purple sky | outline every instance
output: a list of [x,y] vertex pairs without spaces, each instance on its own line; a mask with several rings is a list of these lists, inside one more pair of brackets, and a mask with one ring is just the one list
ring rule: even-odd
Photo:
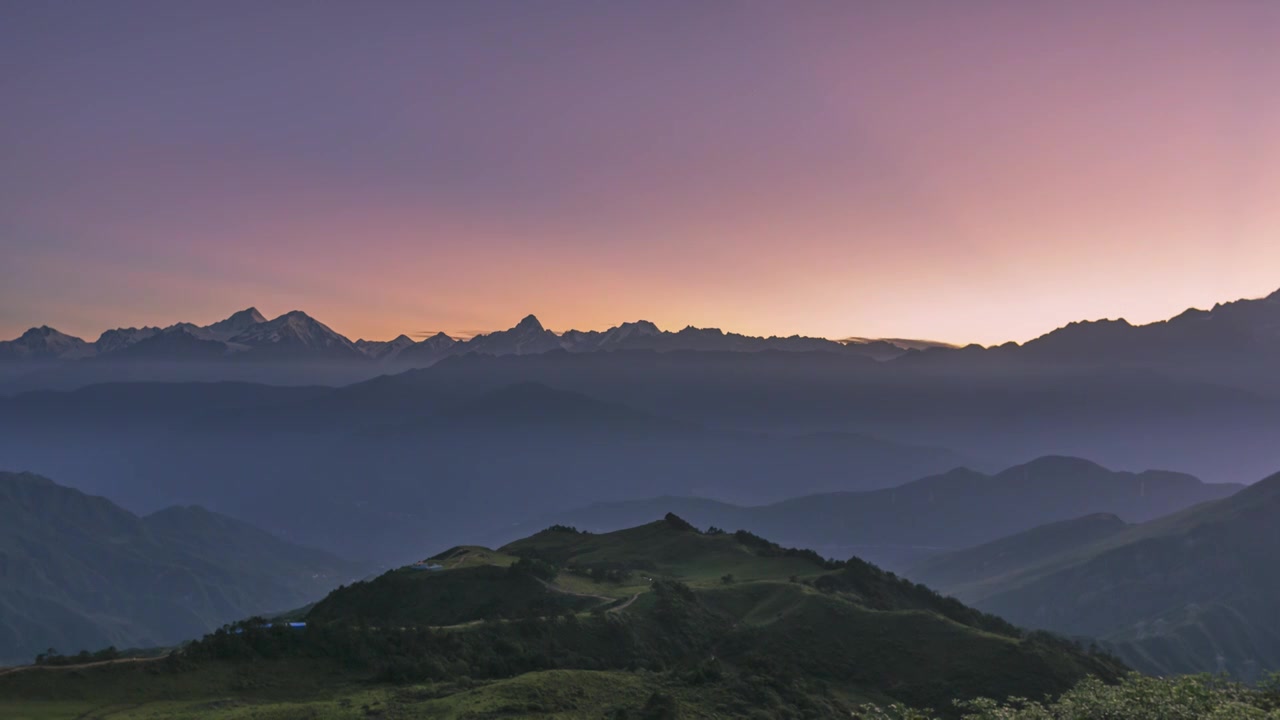
[[552,329],[597,328],[645,317],[673,330],[690,323],[752,333],[924,337],[958,342],[1024,340],[1074,319],[1123,316],[1142,322],[1280,287],[1280,3],[1274,2],[550,2],[9,2],[0,7],[0,339],[43,323],[92,338],[109,326],[213,321],[251,304],[269,315],[302,308],[347,335],[381,338],[428,328],[457,332],[504,328],[533,311]]

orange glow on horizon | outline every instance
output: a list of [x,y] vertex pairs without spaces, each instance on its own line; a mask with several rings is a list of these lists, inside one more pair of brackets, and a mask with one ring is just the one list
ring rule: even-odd
[[[108,327],[215,321],[251,304],[272,315],[299,308],[353,339],[387,339],[436,327],[460,335],[509,327],[531,312],[552,330],[602,329],[641,318],[673,331],[691,324],[747,334],[924,338],[960,344],[1025,341],[1075,320],[1123,317],[1142,324],[1223,301],[1268,295],[1280,286],[1280,67],[1280,4],[1118,1],[1103,9],[1068,3],[846,6],[743,6],[715,13],[690,5],[585,6],[549,19],[519,8],[400,6],[316,9],[304,37],[290,13],[266,5],[210,26],[197,6],[140,19],[87,6],[75,27],[40,20],[37,6],[0,31],[0,63],[11,69],[3,142],[10,149],[0,181],[0,339],[44,323],[91,340]],[[31,51],[51,42],[77,50],[54,55]]]

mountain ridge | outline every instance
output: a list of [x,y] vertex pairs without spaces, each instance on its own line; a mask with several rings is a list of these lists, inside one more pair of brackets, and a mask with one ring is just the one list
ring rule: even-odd
[[170,508],[145,516],[134,515],[102,496],[90,495],[35,474],[0,472],[0,608],[0,659],[25,662],[50,647],[71,650],[107,647],[145,647],[173,643],[248,614],[286,609],[312,599],[341,582],[361,575],[361,566],[318,551],[295,546],[243,522],[200,508]]
[[[661,330],[649,320],[624,322],[602,331],[567,330],[559,334],[546,329],[534,314],[528,314],[510,329],[481,333],[459,344],[480,341],[467,351],[539,352],[557,348],[580,351],[618,347],[633,339],[632,347],[647,347],[639,339],[660,337],[681,338],[691,346],[718,339],[732,342],[716,349],[735,349],[733,345],[752,344],[777,348],[790,344],[805,349],[823,349],[836,352],[842,347],[863,348],[884,355],[891,346],[899,351],[891,356],[924,354],[938,357],[956,351],[981,351],[1042,350],[1060,346],[1064,339],[1079,339],[1087,344],[1112,340],[1132,330],[1171,341],[1170,332],[1208,323],[1224,325],[1224,337],[1243,332],[1268,343],[1280,342],[1280,289],[1267,296],[1215,303],[1210,309],[1189,308],[1170,318],[1136,325],[1123,318],[1074,321],[1023,343],[1010,342],[988,346],[973,344],[963,345],[918,339],[849,337],[833,340],[818,337],[748,336],[712,328],[685,327],[675,332]],[[178,324],[203,331],[204,336],[225,341],[255,326],[299,315],[328,329],[298,309],[269,320],[252,306],[208,325]],[[32,328],[15,340],[0,342],[0,357],[11,357],[41,335],[49,333],[88,345],[84,340],[58,332],[46,325]],[[531,344],[513,348],[502,347],[508,339],[521,337]],[[136,328],[117,328],[117,332],[128,333]],[[699,349],[676,343],[679,349]],[[364,341],[372,344],[394,341]],[[402,333],[395,341],[409,337]]]
[[[298,309],[268,320],[253,306],[205,326],[184,322],[164,328],[120,328],[104,331],[93,344],[42,326],[0,345],[0,390],[74,386],[116,379],[132,380],[152,376],[194,380],[245,379],[345,384],[384,374],[426,368],[453,356],[525,356],[561,352],[583,354],[627,351],[764,353],[823,353],[926,374],[977,374],[990,377],[1008,373],[1155,370],[1172,378],[1220,384],[1280,397],[1280,379],[1269,370],[1280,357],[1280,291],[1265,297],[1220,303],[1207,310],[1192,308],[1168,319],[1136,326],[1123,319],[1075,321],[1021,344],[955,346],[928,341],[888,339],[750,336],[713,328],[685,327],[675,331],[663,330],[647,320],[626,321],[605,330],[552,332],[530,313],[510,328],[458,339],[441,332],[417,342],[404,333],[389,341],[365,340],[354,342]],[[298,372],[286,372],[289,363],[297,366]]]
[[[933,584],[975,606],[1027,626],[1098,637],[1138,669],[1161,674],[1227,672],[1247,681],[1257,680],[1268,671],[1280,670],[1280,627],[1272,601],[1280,592],[1280,576],[1273,560],[1280,547],[1280,475],[1276,473],[1226,498],[1197,505],[1154,520],[1098,533],[1060,534],[1056,528],[1041,528],[931,560],[910,571],[914,578]],[[1002,547],[1021,547],[1022,555],[1000,557]],[[1059,534],[1052,543],[1037,543],[1032,535]]]
[[856,553],[894,569],[906,568],[944,549],[958,550],[1049,523],[1067,521],[1086,514],[1104,513],[1134,522],[1152,519],[1241,491],[1238,485],[1204,483],[1189,475],[1163,471],[1117,472],[1080,458],[1047,456],[990,475],[961,467],[886,489],[812,494],[763,505],[745,506],[698,497],[667,497],[612,503],[598,503],[549,516],[545,520],[598,531],[627,524],[664,506],[703,525],[741,528],[806,547],[823,548],[835,554]]

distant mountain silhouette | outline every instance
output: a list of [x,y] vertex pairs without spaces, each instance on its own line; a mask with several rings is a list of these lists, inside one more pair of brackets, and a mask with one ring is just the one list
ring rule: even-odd
[[609,352],[555,352],[516,356],[463,355],[447,358],[433,366],[385,379],[405,396],[424,390],[481,392],[521,382],[537,382],[707,427],[744,428],[782,433],[846,431],[956,449],[973,456],[1010,462],[1050,454],[1083,456],[1113,467],[1177,467],[1215,482],[1252,480],[1278,462],[1267,438],[1280,431],[1280,398],[1263,393],[1141,369],[1026,369],[997,372],[943,371],[826,352],[741,352],[620,350]]
[[[882,362],[854,347],[802,338],[748,339],[714,330],[666,332],[640,320],[604,332],[552,333],[533,317],[506,331],[461,342],[440,334],[380,355],[374,344],[359,347],[303,313],[288,313],[219,341],[194,323],[138,333],[137,343],[87,359],[3,364],[21,376],[3,387],[82,385],[87,380],[162,380],[168,383],[0,396],[0,457],[149,511],[174,502],[200,502],[275,528],[283,515],[293,536],[315,544],[333,541],[326,529],[338,520],[362,529],[361,550],[371,556],[402,551],[406,541],[458,536],[590,504],[665,495],[702,497],[753,507],[806,495],[883,489],[966,465],[981,473],[1045,454],[1086,457],[1115,468],[1173,467],[1212,481],[1252,479],[1277,466],[1274,439],[1280,431],[1280,397],[1248,385],[1249,372],[1230,373],[1230,384],[1192,376],[1208,365],[1176,366],[1007,363],[977,369],[920,362],[926,355],[965,359],[969,350],[914,352]],[[1111,507],[1081,504],[1066,514],[1038,517],[1037,524],[1095,512],[1115,512],[1128,521],[1139,520]],[[1248,300],[1214,316],[1245,314],[1256,327],[1269,306]],[[188,383],[192,380],[258,379],[292,388],[233,384],[225,388]],[[945,540],[973,544],[1028,527],[997,524],[986,534]],[[927,523],[908,540],[890,533],[874,542],[927,545]],[[397,362],[417,353],[431,366],[399,372]],[[306,503],[308,513],[282,513],[283,503]],[[544,396],[521,395],[514,387],[537,388]],[[824,544],[848,545],[834,530]],[[553,337],[562,346],[537,353]]]
[[[972,604],[1020,624],[1104,639],[1139,669],[1159,673],[1230,672],[1249,681],[1280,668],[1280,613],[1276,613],[1276,598],[1280,596],[1280,571],[1275,560],[1280,551],[1280,475],[1274,475],[1222,500],[1206,503],[1147,523],[1095,533],[1078,531],[1094,522],[1083,520],[1055,528],[1041,528],[980,547],[937,558],[913,570],[912,578],[934,583]],[[1021,548],[1015,556],[1002,548]],[[1047,544],[1036,538],[1057,537]]]
[[393,353],[377,357],[394,369],[423,368],[431,365],[450,354],[459,342],[443,332],[439,332],[418,342],[406,346]]
[[136,343],[149,338],[161,332],[163,328],[151,327],[131,328],[120,328],[104,331],[94,343],[95,354],[106,354],[124,349]]
[[1225,354],[1280,351],[1280,291],[1265,298],[1219,304],[1208,310],[1190,309],[1171,319],[1135,327],[1124,320],[1075,323],[1029,342],[1022,347],[1025,353],[1066,360],[1117,361],[1182,359],[1218,361]]
[[[687,327],[677,332],[663,331],[649,321],[626,322],[608,330],[551,332],[530,314],[511,328],[457,341],[442,333],[415,343],[405,334],[392,341],[359,340],[359,346],[302,312],[296,310],[269,321],[253,306],[205,327],[183,322],[168,329],[187,329],[194,337],[231,344],[230,350],[272,349],[267,355],[342,361],[358,358],[391,364],[397,369],[427,366],[451,354],[522,355],[564,350],[574,352],[624,350],[757,352],[767,350],[853,354],[881,360],[900,360],[903,364],[954,368],[1001,367],[1009,363],[1098,366],[1103,365],[1194,365],[1201,374],[1224,361],[1261,353],[1269,357],[1280,352],[1280,295],[1280,291],[1265,298],[1217,304],[1210,310],[1190,309],[1168,320],[1135,327],[1123,319],[1075,322],[1021,345],[1010,343],[986,349],[976,345],[958,347],[926,340],[849,338],[838,341],[808,337],[752,337],[710,328]],[[0,342],[0,362],[46,362],[113,353],[155,335],[159,328],[107,330],[93,345],[45,327],[32,329],[16,340]]]
[[92,347],[82,339],[67,335],[47,326],[43,326],[30,329],[18,338],[11,341],[0,342],[0,361],[11,362],[36,362],[60,359],[78,359],[92,353]]
[[229,339],[229,345],[248,348],[246,354],[274,359],[305,360],[324,359],[344,361],[353,361],[363,358],[364,354],[349,340],[303,312],[295,310],[269,321],[257,323],[249,326]]
[[[524,355],[560,351],[579,353],[630,349],[753,352],[772,350],[805,352],[820,351],[887,359],[903,354],[907,347],[880,341],[833,341],[795,336],[762,338],[689,327],[677,332],[662,331],[649,321],[628,322],[605,331],[568,331],[558,334],[547,329],[531,314],[509,329],[478,335],[461,342],[441,332],[418,342],[403,334],[390,341],[350,340],[305,313],[296,310],[269,320],[253,306],[206,326],[183,322],[167,327],[122,328],[106,331],[92,344],[45,327],[32,329],[14,341],[0,342],[0,366],[31,367],[45,372],[28,372],[21,381],[13,381],[15,389],[68,388],[114,379],[133,380],[146,378],[149,370],[159,379],[276,381],[281,376],[272,369],[246,375],[245,367],[264,362],[274,366],[285,360],[300,365],[294,382],[351,382],[384,373],[427,367],[451,355]],[[87,366],[70,362],[91,357],[110,362]],[[342,368],[338,373],[317,374],[316,364]],[[185,375],[174,366],[188,366]],[[115,368],[115,376],[105,371],[107,367]]]
[[1075,322],[1020,345],[1011,343],[989,348],[973,345],[962,348],[931,348],[905,354],[899,361],[908,365],[935,368],[1006,371],[1011,367],[1149,367],[1172,375],[1275,391],[1280,390],[1280,381],[1271,370],[1280,358],[1280,290],[1267,297],[1220,303],[1207,310],[1189,309],[1171,319],[1135,326],[1123,319]]
[[[1280,395],[1280,377],[1271,370],[1280,359],[1280,292],[1265,298],[1219,304],[1208,310],[1188,310],[1168,320],[1135,327],[1123,319],[1075,322],[1021,345],[955,347],[923,340],[848,338],[838,341],[809,337],[753,337],[705,327],[666,331],[647,321],[625,322],[607,330],[552,332],[531,314],[511,328],[457,340],[441,332],[416,343],[406,334],[389,341],[361,340],[355,343],[299,310],[268,320],[252,306],[206,326],[183,322],[166,328],[122,328],[105,332],[92,344],[45,327],[32,329],[18,339],[0,343],[0,393],[43,388],[71,388],[110,380],[230,380],[290,384],[346,384],[383,374],[425,368],[454,356],[523,356],[560,353],[587,354],[631,351],[826,354],[854,361],[873,360],[905,375],[1004,377],[1009,375],[1153,371],[1172,379],[1225,385]],[[79,362],[91,357],[100,362]]]
[[[491,527],[598,501],[617,501],[658,494],[703,495],[756,504],[807,493],[886,487],[960,465],[984,461],[939,447],[836,431],[796,435],[708,427],[612,399],[531,381],[489,387],[445,379],[438,383],[395,375],[342,388],[265,386],[233,383],[104,384],[67,392],[39,391],[0,399],[0,457],[141,509],[192,501],[218,508],[318,546],[386,561],[400,558],[410,544],[483,533]],[[331,530],[336,523],[350,529],[350,537],[337,541]]]
[[413,346],[416,342],[406,335],[402,334],[390,341],[370,341],[362,339],[355,341],[354,346],[370,358],[377,360],[394,358],[403,350]]
[[285,610],[319,598],[331,588],[363,575],[363,567],[318,551],[295,546],[244,523],[195,507],[174,507],[140,518],[103,498],[91,496],[34,475],[0,472],[0,608],[0,660],[26,662],[51,646],[65,652],[107,647],[147,647],[178,642],[247,615]]
[[206,361],[216,361],[226,357],[230,353],[225,342],[213,339],[199,328],[178,325],[147,334],[139,333],[135,335],[136,339],[111,351],[95,355],[91,360],[96,364],[114,364],[144,361],[177,362]]
[[224,320],[213,323],[205,328],[209,336],[218,340],[228,340],[248,330],[253,326],[269,322],[254,306],[250,308],[237,312]]
[[743,507],[701,498],[671,497],[590,506],[545,519],[590,530],[606,530],[623,527],[665,506],[702,527],[741,528],[784,539],[788,543],[828,550],[834,556],[853,553],[900,569],[920,557],[965,547],[1047,523],[1074,518],[1087,513],[1105,513],[1132,521],[1146,521],[1201,502],[1229,496],[1242,486],[1207,484],[1185,474],[1156,471],[1138,473],[1114,472],[1080,458],[1046,457],[991,475],[961,468],[891,488],[861,492],[816,494],[761,506]]
[[540,353],[562,348],[559,336],[543,327],[535,315],[528,315],[511,329],[476,336],[461,345],[459,352],[472,352],[488,355],[516,355]]
[[946,588],[951,594],[964,593],[966,584],[990,581],[1039,563],[1047,559],[1074,552],[1080,548],[1122,533],[1133,526],[1114,514],[1101,512],[1042,525],[980,545],[931,557],[909,568],[907,574],[933,587]]

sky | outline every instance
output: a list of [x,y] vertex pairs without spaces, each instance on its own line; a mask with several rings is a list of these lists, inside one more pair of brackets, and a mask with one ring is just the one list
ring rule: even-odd
[[41,323],[91,339],[108,327],[214,321],[252,304],[270,316],[300,308],[354,339],[441,330],[459,335],[504,328],[533,312],[551,329],[599,329],[642,318],[672,330],[692,324],[754,334],[926,338],[961,343],[1023,341],[1074,320],[1121,317],[1144,323],[1221,301],[1271,294],[1280,285],[1280,4],[1271,0],[1055,2],[656,0],[612,3],[559,0],[74,2],[0,3],[0,339]]

